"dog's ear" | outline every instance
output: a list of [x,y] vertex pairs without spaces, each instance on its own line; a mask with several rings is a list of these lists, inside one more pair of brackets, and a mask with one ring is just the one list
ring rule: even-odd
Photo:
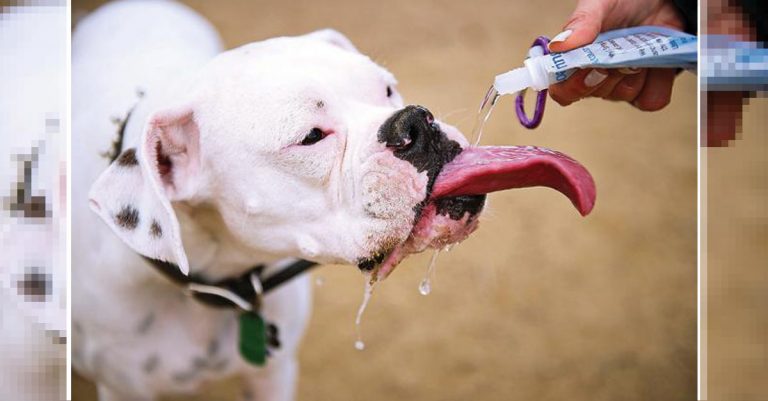
[[315,31],[305,35],[306,37],[327,42],[350,52],[359,53],[357,49],[347,37],[341,33],[333,29],[328,28]]
[[199,131],[193,110],[188,107],[159,111],[151,117],[145,127],[138,148],[126,148],[92,186],[89,195],[91,207],[116,233],[123,241],[140,254],[150,258],[177,264],[184,275],[189,273],[188,261],[183,247],[178,220],[170,202],[188,200],[195,193],[199,179],[197,173],[200,166]]

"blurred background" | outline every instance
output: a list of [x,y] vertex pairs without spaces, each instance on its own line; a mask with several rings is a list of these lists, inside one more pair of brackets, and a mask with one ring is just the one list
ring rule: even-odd
[[702,149],[702,270],[707,292],[702,306],[703,326],[706,330],[702,340],[706,347],[703,356],[707,400],[731,400],[760,401],[768,399],[768,371],[766,367],[768,359],[768,317],[765,312],[768,305],[768,273],[766,266],[768,255],[768,149],[768,100],[763,96],[750,99],[744,109],[739,137],[727,147]]
[[[711,54],[722,54],[721,49],[736,46],[765,54],[768,41],[768,3],[751,0],[707,0],[701,11],[701,33],[708,35],[708,42],[702,44],[702,65],[701,106],[703,111],[701,121],[702,139],[720,146],[701,149],[701,269],[703,286],[701,312],[702,338],[702,397],[711,400],[768,400],[768,316],[765,312],[768,301],[768,271],[765,264],[768,259],[768,138],[768,100],[766,96],[768,73],[764,66],[744,65],[745,57],[731,58],[730,54],[717,60],[717,64],[730,63],[736,71],[723,74],[722,85],[713,85],[704,69],[713,70]],[[751,62],[758,58],[746,58]]]
[[[502,98],[486,127],[482,145],[543,145],[571,155],[591,170],[598,189],[597,205],[590,216],[582,219],[566,198],[551,189],[535,188],[491,194],[479,231],[450,252],[439,254],[431,295],[423,296],[417,291],[432,254],[416,255],[406,260],[377,290],[363,319],[364,351],[356,351],[354,318],[363,293],[363,278],[354,266],[325,266],[315,270],[314,311],[300,355],[299,400],[690,400],[696,397],[696,186],[697,124],[695,75],[681,72],[676,82],[671,105],[657,113],[643,113],[629,106],[590,99],[564,109],[550,100],[543,124],[532,132],[516,123],[513,98]],[[320,1],[197,1],[184,2],[210,20],[218,29],[228,48],[276,36],[301,34],[327,26],[343,32],[363,52],[395,74],[406,103],[425,105],[439,117],[469,134],[481,100],[496,74],[520,65],[532,40],[540,34],[556,35],[572,11],[573,3],[498,0],[463,2],[396,0],[384,2],[346,0]],[[234,400],[239,390],[231,382],[209,387],[205,396],[186,400]],[[95,401],[94,386],[76,376],[73,383],[73,400]],[[103,2],[77,0],[72,2],[73,22]]]

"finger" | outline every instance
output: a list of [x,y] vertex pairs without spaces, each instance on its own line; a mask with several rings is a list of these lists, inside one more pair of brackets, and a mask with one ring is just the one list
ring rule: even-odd
[[550,50],[554,52],[561,52],[570,50],[593,42],[601,30],[603,20],[611,3],[609,0],[580,0],[561,33],[553,37],[549,45]]
[[589,95],[593,97],[607,98],[618,84],[625,78],[625,75],[620,73],[616,71],[610,71],[608,77]]
[[606,99],[618,101],[625,101],[631,103],[639,96],[644,86],[648,69],[642,69],[635,74],[626,76],[615,86],[610,94],[606,98]]
[[703,137],[701,141],[710,147],[728,146],[729,142],[737,138],[740,131],[741,123],[741,116],[747,93],[741,92],[706,92],[706,127],[702,131]]
[[599,87],[600,85],[609,75],[603,71],[592,69],[579,70],[565,81],[549,87],[549,93],[553,100],[564,106],[569,105],[589,95]]
[[621,68],[618,68],[617,71],[625,75],[632,75],[640,73],[644,69],[633,67],[625,67]]
[[640,93],[632,103],[635,107],[645,111],[656,111],[665,107],[670,101],[673,82],[676,74],[675,69],[650,69],[647,74],[643,87]]

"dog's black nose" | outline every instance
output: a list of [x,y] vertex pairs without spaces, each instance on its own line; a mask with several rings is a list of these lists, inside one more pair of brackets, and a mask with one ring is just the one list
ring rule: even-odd
[[385,121],[379,129],[377,140],[385,144],[387,148],[392,150],[395,157],[410,162],[419,172],[426,171],[429,179],[427,187],[428,194],[436,177],[443,165],[447,163],[462,151],[461,146],[455,141],[449,139],[435,120],[432,114],[425,108],[421,106],[410,105],[396,112]]
[[434,118],[430,111],[421,106],[410,105],[390,116],[380,128],[378,136],[379,141],[385,143],[387,147],[396,150],[404,150],[408,149],[412,146],[429,140],[429,136],[433,136],[439,133],[440,129],[434,122]]

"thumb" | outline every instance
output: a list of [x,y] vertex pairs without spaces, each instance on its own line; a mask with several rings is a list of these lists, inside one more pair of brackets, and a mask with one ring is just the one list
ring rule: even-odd
[[563,52],[592,43],[600,32],[603,24],[603,20],[610,6],[610,1],[602,0],[580,0],[571,16],[565,26],[562,32],[555,36],[552,40],[549,45],[550,50],[554,52]]

